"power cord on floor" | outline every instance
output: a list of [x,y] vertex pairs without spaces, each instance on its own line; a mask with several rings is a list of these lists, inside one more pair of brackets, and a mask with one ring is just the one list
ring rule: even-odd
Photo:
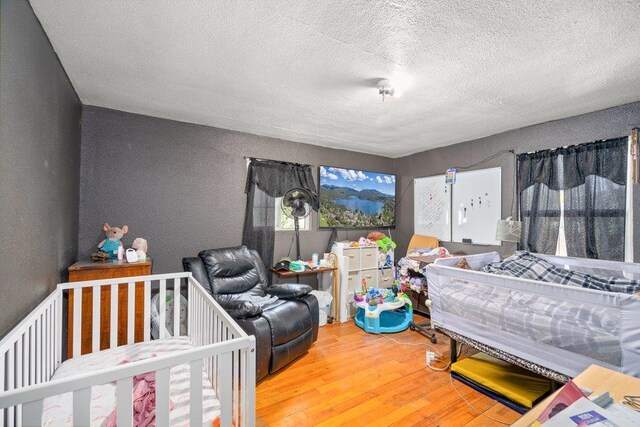
[[480,415],[481,415],[498,423],[505,425],[510,425],[513,423],[500,420],[499,420],[488,415],[474,407],[458,390],[455,386],[453,382],[453,379],[450,375],[450,381],[451,385],[454,390],[465,403],[476,412]]
[[[450,368],[451,362],[450,362],[443,368],[430,365],[433,361],[440,362],[443,355],[436,347],[431,344],[427,343],[419,343],[401,342],[397,340],[386,335],[380,335],[385,338],[390,340],[400,345],[417,346],[425,346],[430,348],[434,350],[432,354],[433,358],[430,358],[430,352],[427,352],[425,356],[426,358],[426,366],[435,371],[445,371]],[[460,347],[456,349],[457,357],[459,357],[462,352],[463,344],[460,344]]]
[[416,346],[424,346],[429,347],[433,349],[435,353],[442,357],[442,353],[434,346],[428,343],[419,343],[401,342],[395,339],[383,334],[379,335],[394,342],[397,344],[401,345]]
[[435,361],[436,362],[443,363],[443,361],[438,358],[435,357],[431,358],[429,354],[427,354],[426,359],[426,363],[427,367],[434,371],[444,371],[448,370],[451,365],[451,362],[447,363],[447,365],[441,368],[439,367],[432,366],[431,363]]
[[[468,406],[480,415],[504,425],[511,425],[511,423],[496,419],[484,413],[476,408],[458,391],[453,382],[453,379],[450,375],[450,382],[453,389]],[[381,336],[394,342],[399,345],[418,346],[424,346],[432,348],[436,354],[441,358],[443,355],[436,347],[428,343],[418,343],[402,342],[383,334]],[[445,371],[450,368],[451,362],[450,362],[443,368],[433,367],[427,357],[427,366],[434,371]],[[463,344],[460,344],[460,347],[456,349],[457,357],[463,354]],[[438,358],[433,357],[435,361],[439,361]]]
[[[441,368],[433,366],[430,364],[435,361],[441,363],[445,363],[441,360],[442,356],[441,352],[439,355],[441,357],[436,357],[435,354],[431,355],[427,352],[426,359],[426,363],[427,367],[434,371],[445,371],[449,369],[451,365],[451,360],[446,366]],[[462,353],[463,344],[461,343],[459,348],[456,349],[456,358],[459,358]]]

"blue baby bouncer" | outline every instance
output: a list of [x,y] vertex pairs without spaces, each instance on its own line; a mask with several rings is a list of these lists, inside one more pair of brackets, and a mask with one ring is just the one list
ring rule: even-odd
[[393,294],[391,290],[383,290],[369,289],[366,295],[358,294],[354,295],[354,302],[358,308],[355,318],[355,324],[369,333],[393,333],[402,331],[407,329],[413,320],[413,312],[412,303],[408,296],[403,293]]

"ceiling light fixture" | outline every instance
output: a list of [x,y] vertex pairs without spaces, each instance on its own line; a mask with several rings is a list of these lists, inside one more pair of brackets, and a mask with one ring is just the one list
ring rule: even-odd
[[398,98],[402,95],[402,91],[389,79],[384,79],[379,81],[377,85],[378,91],[382,98],[383,103],[386,97],[384,96],[389,96]]

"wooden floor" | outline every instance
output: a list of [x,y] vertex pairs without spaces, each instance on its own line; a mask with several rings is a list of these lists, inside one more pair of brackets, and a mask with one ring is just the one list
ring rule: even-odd
[[[257,385],[257,426],[499,426],[512,423],[520,417],[518,413],[456,381],[451,384],[449,372],[436,372],[425,366],[425,354],[429,340],[417,332],[407,330],[401,333],[381,335],[368,334],[351,322],[320,327],[319,338],[308,353],[274,375],[268,377]],[[438,333],[438,342],[435,346],[448,363],[449,339]],[[477,410],[471,408],[454,390],[454,386]],[[390,337],[400,342],[419,345],[403,345],[395,343]],[[484,415],[503,422],[494,421]]]

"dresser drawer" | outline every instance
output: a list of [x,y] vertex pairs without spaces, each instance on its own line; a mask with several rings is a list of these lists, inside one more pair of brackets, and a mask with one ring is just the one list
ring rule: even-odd
[[378,251],[376,246],[371,248],[365,248],[361,249],[361,258],[362,256],[361,264],[361,268],[363,269],[378,268]]
[[393,270],[389,268],[382,270],[378,270],[378,287],[381,288],[391,288],[394,282],[393,271]]
[[347,283],[347,290],[348,294],[351,294],[354,290],[358,292],[361,288],[359,280],[359,272],[355,271],[357,272],[351,272],[348,274]]
[[349,271],[356,271],[361,269],[360,256],[360,249],[354,248],[356,249],[344,249],[344,256],[348,258]]

